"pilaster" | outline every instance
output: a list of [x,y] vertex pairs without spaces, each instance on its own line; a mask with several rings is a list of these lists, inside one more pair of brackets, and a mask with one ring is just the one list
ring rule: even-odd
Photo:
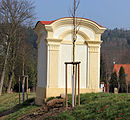
[[93,43],[88,43],[89,50],[88,48],[89,56],[89,64],[88,62],[89,66],[89,88],[92,89],[99,89],[100,74],[100,44],[95,43],[94,45],[94,41]]
[[59,66],[59,51],[60,41],[62,40],[47,39],[48,45],[49,61],[48,59],[49,66],[48,70],[49,69],[48,73],[49,71],[48,76],[49,80],[48,81],[48,88],[57,88],[58,86],[58,80]]

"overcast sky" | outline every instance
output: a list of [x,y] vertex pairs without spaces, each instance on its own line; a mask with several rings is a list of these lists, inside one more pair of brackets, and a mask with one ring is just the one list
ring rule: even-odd
[[[130,29],[130,0],[80,0],[80,7],[79,5],[77,16],[87,18],[93,20],[101,25],[110,29],[117,28]],[[36,8],[35,10],[37,19],[37,21],[49,21],[57,19],[63,17],[70,17],[70,15],[69,11],[72,6],[73,2],[73,0],[31,0],[33,1]]]

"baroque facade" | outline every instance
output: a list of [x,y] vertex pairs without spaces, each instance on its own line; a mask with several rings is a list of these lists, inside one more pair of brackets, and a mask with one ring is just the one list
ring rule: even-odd
[[[37,45],[38,43],[38,83],[36,91],[36,98],[35,100],[36,104],[42,104],[44,98],[50,97],[53,96],[57,96],[65,93],[65,62],[72,62],[72,40],[73,26],[73,22],[72,18],[62,18],[52,21],[39,21],[36,25],[34,30],[38,36]],[[100,92],[99,83],[100,85],[100,44],[102,43],[101,38],[101,34],[107,29],[93,21],[83,18],[77,18],[77,22],[80,23],[79,26],[79,30],[77,34],[76,47],[76,61],[80,61],[81,63],[80,76],[80,92],[82,93],[93,92]],[[68,68],[68,90],[70,94],[72,90],[72,67],[71,64]]]

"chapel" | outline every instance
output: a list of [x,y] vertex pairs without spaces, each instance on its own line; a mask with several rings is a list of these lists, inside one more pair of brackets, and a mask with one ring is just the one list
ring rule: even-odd
[[[36,25],[34,30],[36,33],[38,37],[37,41],[38,49],[38,67],[37,65],[38,73],[38,81],[36,91],[36,98],[35,100],[36,104],[40,105],[43,103],[43,99],[49,97],[58,96],[65,93],[65,62],[72,62],[72,45],[73,23],[73,18],[69,17],[64,17],[66,18],[61,18],[56,20],[50,21],[38,21]],[[106,29],[106,28],[102,26],[91,20],[84,18],[76,18],[77,22],[78,24],[79,22],[79,29],[77,35],[75,54],[76,60],[81,62],[80,71],[80,93],[100,92],[101,90],[99,86],[100,86],[100,47],[102,42],[101,39],[101,35]],[[72,91],[72,67],[70,64],[68,67],[68,90],[70,94]]]

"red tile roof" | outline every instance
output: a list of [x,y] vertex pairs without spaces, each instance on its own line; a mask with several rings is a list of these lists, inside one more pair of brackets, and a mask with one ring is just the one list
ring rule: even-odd
[[47,25],[53,23],[55,21],[40,21],[41,23]]
[[116,71],[118,75],[119,73],[120,67],[122,66],[124,68],[125,72],[125,74],[128,74],[128,79],[126,80],[130,82],[130,64],[115,64],[113,70],[113,72]]
[[[66,18],[72,18],[70,17],[62,17],[64,18],[60,18],[52,21],[40,21],[42,24],[47,25],[52,23],[58,20]],[[99,26],[104,28],[104,27],[100,25],[94,21],[93,21],[89,19],[77,17],[77,18],[84,19],[88,20],[95,23]]]

